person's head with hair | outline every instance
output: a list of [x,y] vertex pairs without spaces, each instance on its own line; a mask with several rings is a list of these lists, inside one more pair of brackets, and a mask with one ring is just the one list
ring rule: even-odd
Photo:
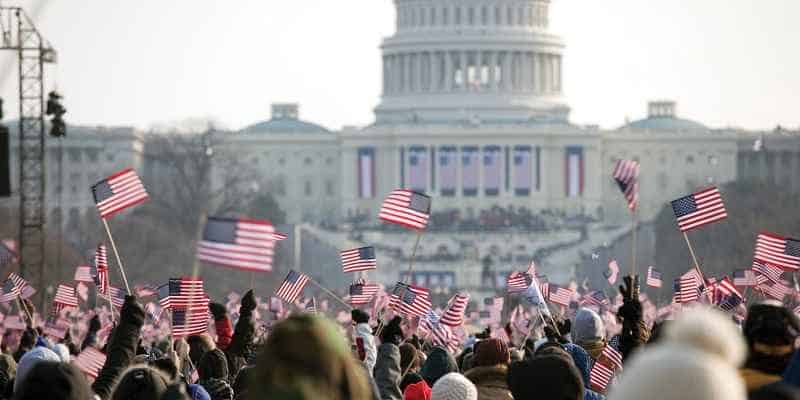
[[507,344],[502,340],[498,338],[491,338],[476,342],[474,346],[473,367],[477,367],[503,365],[509,364],[510,360],[510,355]]
[[227,380],[229,375],[227,359],[224,352],[221,349],[215,348],[203,354],[197,367],[198,376],[200,380],[211,379],[218,379]]
[[524,361],[512,363],[509,369],[507,377],[508,387],[515,399],[548,399],[571,400],[582,400],[585,392],[580,372],[571,361],[570,356],[564,351],[557,353],[553,350],[554,354],[538,355]]
[[35,347],[23,355],[20,359],[17,366],[16,377],[14,384],[14,391],[17,391],[21,382],[25,379],[28,372],[32,370],[34,366],[41,362],[61,362],[61,358],[53,351],[45,347]]
[[588,308],[580,308],[577,312],[573,323],[571,327],[572,330],[571,335],[575,343],[585,349],[593,359],[597,359],[605,346],[605,327],[601,317],[594,311]]
[[452,372],[446,374],[436,381],[431,390],[430,400],[478,400],[478,393],[477,389],[473,383],[469,381],[466,377],[456,372]]
[[276,325],[259,354],[249,384],[249,396],[255,399],[259,398],[309,400],[313,399],[344,400],[350,399],[357,400],[371,399],[372,393],[364,370],[349,350],[348,345],[333,323],[322,317],[309,314],[291,315]]
[[682,400],[686,399],[701,400],[745,400],[747,396],[744,383],[736,369],[744,360],[746,347],[738,329],[726,315],[710,308],[698,307],[682,313],[665,327],[658,344],[651,345],[628,360],[618,382],[611,390],[609,400]]
[[14,395],[14,400],[32,400],[47,399],[80,400],[91,399],[93,395],[92,391],[82,372],[73,365],[56,361],[42,361],[33,365],[16,387]]
[[420,371],[420,374],[429,386],[433,387],[437,380],[445,374],[459,371],[457,364],[453,356],[445,349],[437,346],[432,349],[427,358]]
[[800,400],[800,389],[792,385],[781,383],[775,383],[773,384],[767,385],[755,390],[748,395],[748,400]]
[[165,393],[170,382],[169,377],[158,369],[145,365],[135,365],[128,368],[121,376],[112,391],[110,400],[141,400],[158,399]]
[[748,356],[742,373],[749,390],[777,381],[790,362],[795,349],[795,341],[800,333],[800,325],[795,315],[778,302],[770,301],[764,301],[750,306],[743,330],[748,346]]
[[202,334],[196,335],[189,336],[186,340],[189,346],[189,357],[195,366],[199,365],[202,356],[207,352],[216,348],[216,345],[211,337],[207,334]]

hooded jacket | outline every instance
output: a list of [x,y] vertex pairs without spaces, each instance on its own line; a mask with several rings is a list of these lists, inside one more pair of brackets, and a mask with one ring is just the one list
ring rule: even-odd
[[434,347],[431,351],[421,369],[420,374],[430,387],[433,387],[438,379],[448,373],[455,372],[459,372],[457,364],[453,356],[442,347]]
[[120,315],[119,324],[114,330],[107,343],[106,361],[92,385],[94,392],[102,399],[108,399],[113,386],[123,371],[131,364],[134,359],[142,326],[145,318],[145,312],[134,296],[126,296]]
[[377,355],[377,351],[374,337],[372,333],[372,329],[368,323],[358,323],[355,328],[355,334],[356,340],[362,342],[365,353],[365,357],[362,361],[369,372],[372,371],[375,367]]
[[513,398],[507,383],[507,377],[508,369],[507,365],[501,365],[475,367],[467,371],[464,375],[477,387],[478,393],[478,400],[512,400]]
[[376,363],[373,371],[373,375],[382,400],[402,400],[402,395],[399,386],[401,378],[400,361],[400,354],[398,346],[392,343],[382,343],[377,350],[377,354]]

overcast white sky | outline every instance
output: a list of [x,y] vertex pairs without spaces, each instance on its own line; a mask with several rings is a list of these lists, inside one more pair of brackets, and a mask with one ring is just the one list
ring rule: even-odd
[[[380,40],[394,31],[394,8],[391,0],[134,0],[42,0],[46,4],[38,20],[41,29],[59,51],[59,66],[48,69],[50,79],[64,94],[70,123],[147,126],[194,117],[210,117],[233,129],[268,118],[270,102],[289,101],[301,102],[301,117],[331,127],[369,124],[380,94]],[[800,127],[800,0],[552,0],[551,28],[566,39],[564,82],[574,122],[612,128],[622,124],[626,116],[633,119],[643,117],[647,99],[676,99],[680,115],[714,126],[734,125],[749,128],[772,128],[777,124]],[[0,92],[8,101],[16,97],[16,66],[9,71],[0,58]],[[35,0],[2,1],[34,7]],[[16,119],[16,107],[6,113]]]

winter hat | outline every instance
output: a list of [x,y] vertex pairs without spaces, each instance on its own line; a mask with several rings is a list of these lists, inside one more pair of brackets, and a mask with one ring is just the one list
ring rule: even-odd
[[168,383],[168,377],[160,371],[152,367],[141,365],[134,365],[124,372],[112,392],[111,396],[111,400],[144,400],[160,398],[166,392]]
[[479,341],[475,344],[474,348],[473,367],[490,366],[501,364],[508,364],[510,360],[510,356],[507,345],[503,340],[496,338],[491,338],[485,340]]
[[744,325],[744,334],[751,349],[755,343],[759,343],[771,346],[781,346],[794,343],[795,338],[799,335],[800,328],[796,317],[779,303],[766,301],[752,305],[749,309],[747,318]]
[[586,308],[580,308],[576,314],[574,323],[572,325],[572,337],[577,344],[587,343],[604,340],[605,336],[605,328],[601,317],[593,310]]
[[404,343],[399,346],[400,355],[400,359],[401,373],[404,374],[410,371],[418,370],[422,363],[418,354],[418,350],[412,344],[408,343]]
[[187,384],[187,393],[191,400],[212,400],[209,394],[201,385],[197,384]]
[[70,356],[69,348],[65,345],[60,343],[53,346],[52,349],[60,358],[61,362],[68,363],[69,363],[71,359],[71,354]]
[[510,366],[507,378],[509,388],[515,399],[539,399],[582,400],[584,396],[584,387],[580,373],[566,353],[562,351],[561,356],[551,355],[534,357],[528,360],[514,363]]
[[731,319],[724,314],[711,308],[697,307],[683,312],[677,320],[673,321],[665,327],[663,340],[668,343],[673,343],[683,347],[688,346],[717,356],[733,367],[739,367],[744,360],[747,352],[746,346],[738,329]]
[[429,386],[433,386],[439,378],[448,373],[454,372],[458,372],[458,367],[452,355],[443,348],[439,347],[434,347],[431,351],[421,369],[420,374]]
[[743,400],[748,399],[745,386],[736,368],[731,365],[730,361],[697,348],[688,347],[684,344],[665,343],[661,345],[654,346],[634,355],[626,365],[617,384],[611,388],[608,400],[683,400],[687,399],[698,400]]
[[453,372],[442,376],[436,383],[431,390],[431,395],[430,400],[477,400],[478,396],[477,389],[473,383],[469,381],[466,377],[458,373]]
[[15,389],[14,399],[21,400],[52,399],[75,400],[84,400],[92,398],[93,394],[88,382],[81,371],[73,365],[56,361],[39,361],[26,372],[25,377]]
[[14,392],[17,391],[22,381],[24,381],[29,371],[37,364],[45,361],[60,362],[61,360],[57,354],[51,350],[45,347],[35,347],[23,355],[18,364],[16,374],[16,379],[14,383]]
[[217,348],[207,352],[201,357],[200,362],[197,368],[198,375],[201,380],[209,379],[213,378],[226,380],[228,377],[228,368],[227,359],[223,351]]
[[231,387],[225,380],[221,379],[213,378],[202,380],[198,382],[208,393],[211,399],[212,400],[233,400],[233,391]]
[[403,400],[431,400],[431,389],[424,380],[420,380],[419,382],[408,385],[405,389],[403,393]]
[[369,313],[368,315],[365,311],[358,309],[353,309],[351,312],[351,318],[353,322],[358,323],[368,323],[370,318]]

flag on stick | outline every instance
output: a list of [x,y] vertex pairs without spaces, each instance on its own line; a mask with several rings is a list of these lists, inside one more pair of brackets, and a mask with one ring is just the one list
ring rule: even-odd
[[290,270],[283,282],[276,292],[276,296],[290,304],[294,303],[302,292],[304,288],[309,281],[310,278],[305,274],[292,270]]
[[439,323],[452,327],[460,326],[464,320],[464,313],[467,307],[470,298],[469,294],[463,293],[458,293],[451,299],[447,308],[443,313]]
[[275,242],[287,238],[284,234],[276,232],[271,222],[264,220],[234,219],[229,218],[209,217],[206,223],[202,239],[198,244],[197,255],[198,260],[214,264],[243,270],[267,272],[272,270]]
[[57,288],[53,302],[58,305],[57,309],[59,310],[70,307],[78,307],[78,299],[73,286],[63,284],[59,284],[58,288]]
[[752,266],[752,270],[756,273],[756,280],[759,285],[767,281],[768,280],[776,283],[782,281],[781,277],[784,272],[781,268],[771,266],[771,265],[764,264],[758,261],[754,261]]
[[421,316],[426,314],[431,308],[431,303],[428,289],[423,288],[407,284],[398,281],[390,296],[389,307],[399,313],[414,316]]
[[148,200],[148,195],[141,181],[136,173],[133,169],[128,168],[114,174],[92,186],[92,190],[95,203],[100,213],[101,218],[106,219],[128,208],[136,205]]
[[554,303],[559,304],[563,306],[569,306],[572,297],[573,291],[568,288],[559,286],[551,283],[550,288],[549,300]]
[[734,272],[733,277],[733,281],[734,285],[744,287],[756,286],[758,284],[756,278],[755,272],[751,268],[746,270],[738,270]]
[[512,294],[526,291],[532,282],[533,275],[527,272],[515,271],[508,275],[506,281],[506,285],[507,293]]
[[377,269],[377,262],[374,247],[369,246],[359,248],[341,251],[340,254],[343,272],[346,273],[373,270]]
[[638,186],[639,162],[632,160],[618,160],[613,173],[613,177],[617,183],[627,202],[628,208],[632,211],[636,209],[638,202]]
[[75,281],[80,282],[89,283],[93,283],[94,279],[91,274],[91,266],[78,266],[75,271],[74,278]]
[[205,333],[208,328],[208,298],[198,304],[194,304],[190,307],[172,308],[172,323],[171,325],[173,337],[181,337]]
[[754,260],[767,265],[785,269],[783,270],[794,271],[800,269],[800,240],[782,237],[772,233],[767,232],[763,232],[758,235],[756,243]]
[[691,230],[727,218],[727,213],[719,191],[716,187],[712,187],[672,201],[671,204],[677,220],[679,228],[683,233]]
[[99,293],[106,294],[109,286],[109,276],[108,263],[107,250],[105,244],[99,244],[95,253],[95,263],[96,273],[94,278]]
[[619,266],[616,260],[610,260],[608,266],[608,270],[603,273],[603,274],[611,285],[614,285],[617,280],[619,272]]
[[100,351],[90,346],[84,349],[73,361],[73,364],[81,371],[89,377],[93,379],[96,379],[106,360],[106,355]]
[[661,272],[656,269],[652,266],[648,267],[646,282],[647,285],[656,288],[662,288],[662,277]]
[[411,229],[422,230],[427,226],[430,217],[431,199],[429,196],[406,189],[399,189],[391,192],[385,199],[379,212],[379,217],[383,222],[397,224]]
[[197,278],[184,277],[180,278],[171,278],[167,284],[160,286],[158,290],[159,294],[159,303],[162,309],[179,308],[200,303],[206,299],[203,283],[203,279]]
[[353,283],[350,287],[349,293],[350,297],[349,300],[352,306],[368,304],[379,290],[379,285],[374,283],[368,283],[362,279]]
[[3,241],[0,241],[0,267],[13,262],[17,259],[17,255],[16,251],[6,244],[4,239]]
[[2,287],[2,291],[0,294],[0,302],[4,302],[2,303],[13,301],[18,298],[20,294],[20,290],[17,286],[11,278],[5,280]]

